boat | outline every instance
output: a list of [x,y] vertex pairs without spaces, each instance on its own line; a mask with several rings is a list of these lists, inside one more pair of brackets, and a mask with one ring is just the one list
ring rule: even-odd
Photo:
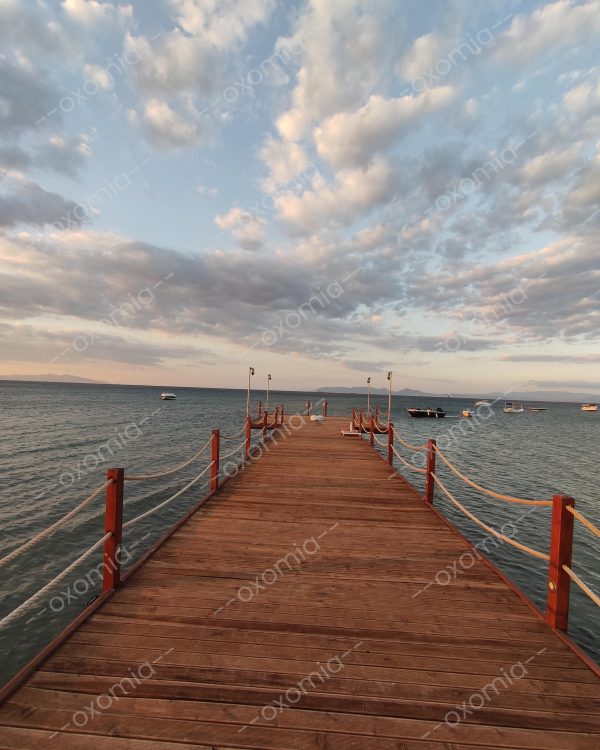
[[462,417],[467,418],[469,418],[473,416],[473,413],[469,410],[467,409],[462,411]]
[[492,404],[490,401],[483,399],[484,400],[479,400],[475,402],[474,406],[478,407],[479,406],[492,406]]
[[586,412],[597,412],[598,410],[598,404],[594,403],[586,403],[581,405],[581,411]]
[[508,401],[504,403],[503,413],[523,413],[524,411],[523,405],[518,405],[512,402]]
[[442,409],[438,407],[437,409],[412,408],[408,408],[407,411],[410,417],[417,418],[442,418],[446,416],[446,412]]
[[531,406],[527,408],[530,413],[534,413],[546,411],[548,409],[545,407],[537,407]]
[[162,400],[174,400],[176,399],[176,395],[172,393],[168,392],[165,392],[161,393],[160,398]]

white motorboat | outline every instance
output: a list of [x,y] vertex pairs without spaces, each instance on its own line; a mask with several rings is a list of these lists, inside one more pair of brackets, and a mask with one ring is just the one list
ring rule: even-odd
[[594,403],[586,403],[581,405],[581,411],[586,412],[597,412],[598,410],[598,404]]
[[518,405],[512,402],[508,401],[504,403],[503,413],[523,413],[524,409],[523,404]]
[[483,399],[484,400],[479,400],[475,402],[474,406],[478,407],[479,406],[492,406],[492,404],[490,401]]
[[168,392],[165,392],[161,393],[160,398],[162,400],[174,400],[176,399],[176,395],[172,393]]

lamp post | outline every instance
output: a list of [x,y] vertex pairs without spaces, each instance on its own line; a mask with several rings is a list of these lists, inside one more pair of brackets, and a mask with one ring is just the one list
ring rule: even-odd
[[247,403],[246,406],[246,416],[249,417],[250,415],[250,398],[251,382],[251,378],[254,374],[254,368],[251,366],[249,366],[248,377]]
[[391,421],[391,405],[392,383],[392,371],[387,372],[388,388],[388,428]]
[[266,401],[266,409],[268,412],[269,400],[269,389],[271,378],[271,374],[268,374],[267,377]]
[[368,395],[367,412],[370,413],[370,405],[371,385],[371,377],[368,377],[367,379],[368,391]]

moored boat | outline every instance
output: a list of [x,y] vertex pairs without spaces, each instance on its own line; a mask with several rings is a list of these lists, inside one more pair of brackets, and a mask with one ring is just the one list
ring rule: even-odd
[[172,393],[168,392],[165,392],[161,393],[160,398],[162,400],[174,400],[176,399],[176,395]]
[[442,418],[446,416],[446,412],[442,409],[438,407],[437,409],[411,408],[407,408],[408,415],[414,418]]
[[512,402],[508,401],[504,405],[503,409],[504,413],[524,413],[524,408],[522,404],[518,405]]
[[466,409],[462,411],[462,417],[466,418],[470,418],[474,415],[473,414],[470,410]]
[[480,406],[492,406],[492,404],[490,401],[483,399],[484,400],[480,400],[476,401],[474,405],[477,407]]
[[530,413],[534,413],[546,411],[548,409],[545,407],[539,407],[531,406],[527,408]]
[[597,412],[598,410],[598,404],[594,403],[586,403],[581,405],[581,411],[586,412]]

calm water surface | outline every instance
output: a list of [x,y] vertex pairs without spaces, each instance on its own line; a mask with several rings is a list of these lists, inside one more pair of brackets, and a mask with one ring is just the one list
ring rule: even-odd
[[[0,557],[56,521],[102,483],[107,466],[125,466],[129,472],[144,473],[177,464],[195,452],[208,439],[213,426],[232,434],[243,425],[246,392],[229,390],[0,382]],[[456,399],[393,399],[393,420],[407,441],[417,444],[435,436],[448,457],[474,480],[503,493],[543,500],[558,492],[574,495],[578,509],[599,526],[598,451],[600,444],[600,414],[582,414],[577,404],[546,404],[548,411],[536,414],[504,415],[500,403],[493,410],[481,409],[477,418],[463,421],[456,416],[473,402]],[[87,605],[100,589],[92,570],[101,562],[100,550],[63,581],[51,589],[36,608],[0,631],[0,683],[7,680]],[[103,500],[102,496],[66,526],[3,568],[0,583],[0,617],[4,616],[43,586],[103,535]],[[541,551],[548,550],[550,509],[502,503],[475,492],[438,467],[448,487],[486,523]],[[124,562],[137,558],[201,496],[206,485],[200,483],[172,503],[124,532]],[[539,607],[544,607],[547,564],[509,546],[485,542],[490,557]],[[154,483],[128,483],[126,490],[125,520],[135,517],[174,493],[200,472],[209,460],[203,458],[180,473]],[[600,610],[573,585],[569,633],[574,640],[600,662]],[[600,542],[576,522],[573,569],[596,591],[600,591]],[[349,415],[353,406],[364,406],[364,396],[272,392],[271,403],[285,403],[287,413],[304,412],[306,400],[328,399],[330,414]],[[454,508],[438,490],[435,505],[474,542],[482,542],[487,534]],[[405,415],[408,406],[443,406],[450,416],[442,420],[413,420]],[[400,466],[400,471],[422,491],[422,476]],[[177,401],[162,402],[157,398],[163,389],[177,393]],[[373,403],[387,409],[387,398],[374,396]],[[227,443],[224,452],[238,444],[238,440]]]

